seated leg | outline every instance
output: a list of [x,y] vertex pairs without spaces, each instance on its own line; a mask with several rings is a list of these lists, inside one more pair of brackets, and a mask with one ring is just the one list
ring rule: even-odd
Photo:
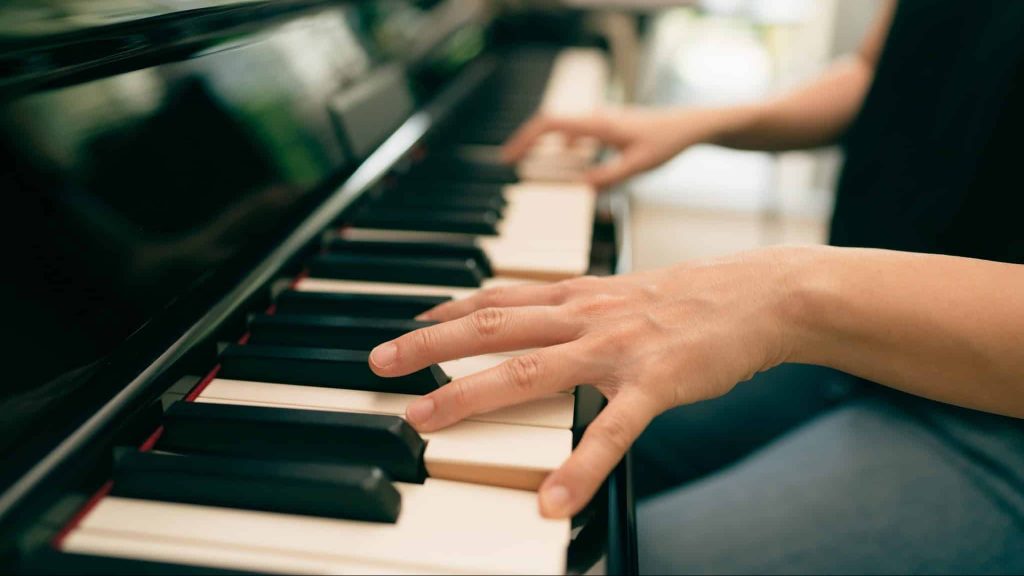
[[992,471],[976,462],[939,437],[932,428],[884,397],[853,401],[821,415],[730,468],[644,502],[638,508],[638,533],[641,573],[683,573],[1020,573],[1024,568],[1024,509],[1020,485],[1011,499],[1004,490],[996,490]]

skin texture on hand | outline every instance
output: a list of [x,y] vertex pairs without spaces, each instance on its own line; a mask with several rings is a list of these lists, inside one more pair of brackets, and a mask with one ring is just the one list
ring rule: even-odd
[[582,384],[595,385],[610,401],[588,429],[571,457],[540,488],[541,511],[555,517],[573,515],[589,501],[602,482],[654,416],[671,407],[720,396],[759,371],[774,366],[784,358],[781,317],[788,304],[784,301],[787,267],[778,265],[778,258],[790,258],[784,251],[763,251],[729,258],[689,263],[658,271],[600,279],[588,277],[550,284],[484,290],[468,298],[447,303],[425,313],[422,318],[444,322],[408,334],[376,348],[371,355],[371,368],[382,376],[400,376],[441,361],[488,353],[535,348],[494,368],[456,380],[411,404],[406,417],[419,431],[434,431],[476,414],[527,401]]
[[825,247],[779,247],[684,264],[660,270],[606,278],[582,278],[563,282],[483,290],[468,298],[445,303],[420,317],[441,322],[376,347],[369,357],[372,370],[382,376],[400,376],[441,361],[494,352],[535,349],[490,369],[456,380],[409,405],[406,417],[417,430],[432,431],[475,415],[583,384],[595,385],[610,402],[587,429],[571,457],[541,485],[540,508],[546,516],[570,516],[582,508],[653,417],[669,408],[721,396],[754,374],[784,362],[798,362],[832,367],[918,396],[1016,418],[1024,415],[1024,266],[957,257],[878,250]]

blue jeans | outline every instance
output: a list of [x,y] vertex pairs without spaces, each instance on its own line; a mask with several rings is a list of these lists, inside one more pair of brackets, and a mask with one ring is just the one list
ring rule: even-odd
[[[741,386],[762,386],[785,373],[822,378],[819,386],[780,385],[778,389],[737,390],[745,403],[725,396],[716,408],[702,407],[696,428],[683,407],[665,415],[636,445],[637,481],[646,471],[660,477],[675,457],[678,469],[692,476],[671,488],[663,482],[638,505],[638,535],[641,573],[1021,573],[1024,569],[1024,428],[1020,421],[958,409],[881,390],[871,385],[859,393],[829,391],[832,373],[808,367],[786,367],[779,373]],[[773,405],[786,406],[788,400],[804,408],[782,410],[784,422],[776,421],[759,445],[757,434],[767,425],[749,423],[750,418],[773,419]],[[721,428],[707,412],[721,410]],[[717,459],[718,470],[707,469]],[[786,422],[796,426],[785,432]]]

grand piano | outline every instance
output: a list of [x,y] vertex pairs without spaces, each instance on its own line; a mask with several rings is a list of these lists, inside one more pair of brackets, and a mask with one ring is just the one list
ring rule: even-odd
[[607,43],[586,11],[562,6],[461,0],[427,1],[35,0],[7,2],[0,7],[0,174],[5,206],[5,377],[0,387],[0,564],[14,573],[636,573],[635,535],[628,455],[586,509],[570,521],[542,519],[534,502],[539,481],[565,458],[604,402],[591,386],[475,418],[444,431],[420,435],[401,419],[408,401],[451,380],[505,361],[516,353],[456,359],[399,379],[383,380],[367,370],[366,356],[373,345],[424,325],[416,316],[436,304],[490,287],[622,272],[625,205],[615,194],[595,195],[577,176],[603,153],[593,142],[546,138],[516,167],[500,163],[497,146],[535,111],[583,113],[613,98],[617,77]]

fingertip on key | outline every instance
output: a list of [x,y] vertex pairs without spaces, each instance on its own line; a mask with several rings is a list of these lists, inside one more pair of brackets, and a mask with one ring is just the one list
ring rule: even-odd
[[429,421],[433,414],[435,409],[435,404],[432,398],[424,397],[416,400],[407,407],[406,414],[406,419],[415,426],[422,425]]
[[370,354],[370,361],[373,366],[377,368],[385,368],[394,363],[398,353],[396,344],[392,342],[386,342],[374,348]]
[[568,490],[565,486],[558,484],[553,484],[543,488],[540,494],[540,509],[543,516],[550,518],[562,518],[570,515],[570,494]]

